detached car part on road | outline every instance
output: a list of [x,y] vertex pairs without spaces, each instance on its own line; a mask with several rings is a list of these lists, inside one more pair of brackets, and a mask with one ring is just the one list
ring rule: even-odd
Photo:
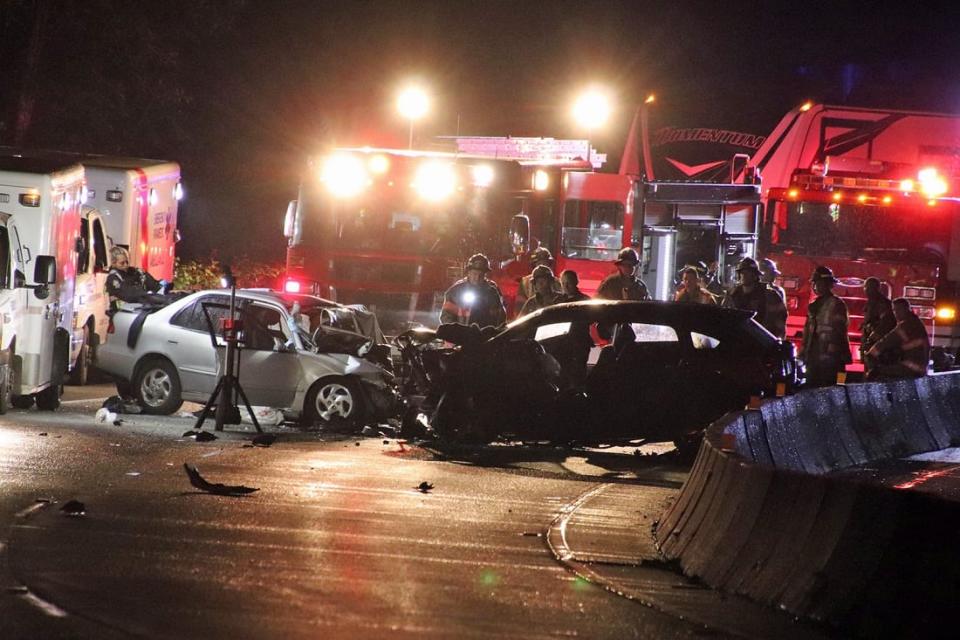
[[596,300],[551,306],[519,319],[499,333],[457,325],[442,325],[436,332],[418,328],[396,338],[405,365],[400,390],[414,401],[404,420],[405,430],[416,430],[418,417],[425,416],[433,430],[441,437],[489,442],[498,436],[529,440],[547,440],[605,444],[641,439],[685,443],[690,431],[697,431],[730,410],[742,409],[752,396],[791,390],[798,382],[793,346],[772,336],[746,312],[696,304]]
[[[279,408],[296,416],[306,425],[318,422],[357,426],[367,419],[377,420],[396,414],[397,398],[392,383],[389,354],[373,314],[312,296],[249,289],[236,291],[237,317],[241,319],[240,381],[252,405]],[[229,315],[230,291],[214,290],[193,293],[160,309],[134,305],[117,312],[112,319],[113,331],[97,353],[97,367],[119,379],[118,388],[127,385],[145,413],[172,414],[186,401],[206,402],[224,369],[225,345],[222,336],[222,320]]]

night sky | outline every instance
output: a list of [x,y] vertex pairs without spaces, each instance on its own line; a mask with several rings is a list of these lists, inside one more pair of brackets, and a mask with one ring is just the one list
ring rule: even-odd
[[960,112],[960,6],[952,3],[552,2],[495,1],[353,2],[218,0],[165,1],[103,0],[0,0],[0,144],[172,159],[181,163],[188,196],[181,210],[181,257],[241,255],[280,261],[285,244],[280,230],[287,200],[293,198],[305,158],[331,144],[406,144],[406,125],[394,113],[394,93],[401,80],[419,78],[435,92],[434,114],[418,130],[418,136],[457,133],[483,135],[583,136],[567,117],[572,94],[589,82],[600,82],[617,93],[619,108],[613,123],[592,137],[599,150],[619,156],[634,107],[649,92],[656,92],[659,123],[717,126],[766,135],[786,111],[807,98],[837,104]]

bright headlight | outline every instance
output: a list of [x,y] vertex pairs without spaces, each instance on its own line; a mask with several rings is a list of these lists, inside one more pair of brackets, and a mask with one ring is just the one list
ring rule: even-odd
[[321,170],[320,179],[334,196],[347,198],[359,194],[369,183],[369,177],[363,162],[356,156],[344,154],[337,154],[328,158],[324,163]]
[[483,164],[485,165],[477,165],[472,168],[473,184],[478,187],[489,187],[493,182],[495,175],[493,167]]
[[431,161],[420,165],[416,172],[413,187],[423,199],[434,202],[442,200],[450,196],[456,190],[456,174],[451,164],[437,161]]
[[920,190],[926,197],[933,198],[944,195],[948,189],[947,181],[939,174],[935,168],[926,168],[918,172],[918,178],[920,185]]

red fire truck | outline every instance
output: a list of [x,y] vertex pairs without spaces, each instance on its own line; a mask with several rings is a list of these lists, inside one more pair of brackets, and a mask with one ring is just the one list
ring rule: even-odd
[[581,141],[517,138],[452,138],[453,152],[437,152],[361,149],[342,149],[314,163],[309,177],[303,181],[299,198],[290,205],[284,228],[289,241],[285,289],[311,291],[342,302],[365,304],[375,309],[386,328],[409,322],[436,324],[444,290],[462,274],[463,259],[480,249],[489,255],[510,316],[516,313],[514,300],[520,278],[530,272],[529,250],[544,245],[555,257],[555,271],[577,270],[583,291],[591,295],[605,276],[614,270],[612,263],[621,247],[633,246],[643,255],[642,275],[655,299],[672,300],[677,272],[686,263],[717,262],[729,272],[742,257],[755,255],[759,215],[760,185],[642,180],[638,175],[589,172],[605,159]]
[[462,275],[462,265],[468,256],[480,250],[490,256],[506,296],[512,297],[518,285],[507,276],[517,270],[508,235],[514,215],[538,221],[543,229],[559,216],[558,193],[565,176],[591,168],[583,158],[602,159],[583,142],[535,138],[462,138],[440,140],[448,151],[413,151],[392,149],[344,148],[312,161],[296,201],[290,202],[284,227],[288,248],[284,288],[288,291],[312,291],[339,302],[364,304],[374,310],[385,328],[398,328],[407,323],[436,324],[444,291]]
[[765,209],[760,254],[778,261],[789,304],[788,337],[798,341],[812,294],[808,278],[817,264],[829,266],[841,282],[834,291],[847,302],[851,318],[850,328],[855,360],[859,363],[860,324],[865,302],[862,282],[871,275],[879,278],[890,297],[907,297],[918,314],[927,322],[935,345],[954,349],[957,345],[953,332],[960,267],[959,195],[955,185],[960,174],[960,116],[818,105],[807,103],[788,113],[750,160],[762,174]]

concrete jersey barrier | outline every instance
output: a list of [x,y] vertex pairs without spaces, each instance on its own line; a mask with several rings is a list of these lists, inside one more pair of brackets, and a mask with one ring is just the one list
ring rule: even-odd
[[849,467],[960,445],[960,374],[943,374],[915,380],[828,387],[764,402],[759,409],[730,414],[711,426],[679,498],[657,525],[656,535],[661,552],[669,559],[678,559],[685,573],[700,578],[712,587],[742,595],[865,637],[940,636],[960,594],[960,503],[925,494],[860,483],[826,474]]

